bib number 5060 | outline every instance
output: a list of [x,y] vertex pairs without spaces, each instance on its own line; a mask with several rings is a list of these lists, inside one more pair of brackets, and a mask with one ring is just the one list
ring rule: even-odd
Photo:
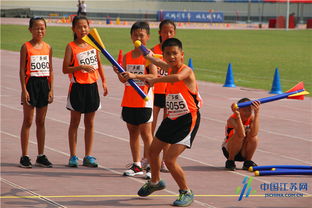
[[49,62],[38,62],[34,63],[31,63],[31,70],[40,70],[49,69]]

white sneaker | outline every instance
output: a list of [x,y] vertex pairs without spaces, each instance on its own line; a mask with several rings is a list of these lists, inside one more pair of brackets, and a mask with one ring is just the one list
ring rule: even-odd
[[142,168],[134,164],[132,164],[130,168],[123,173],[123,176],[132,176],[139,175],[143,175],[143,171]]

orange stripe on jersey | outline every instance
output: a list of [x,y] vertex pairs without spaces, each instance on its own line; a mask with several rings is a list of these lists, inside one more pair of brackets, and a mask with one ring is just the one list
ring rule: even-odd
[[[154,93],[157,94],[165,94],[166,92],[167,83],[157,83],[155,84],[154,85]],[[156,54],[163,54],[162,50],[161,49],[160,44],[155,45],[152,49],[152,51]],[[168,73],[164,70],[163,70],[159,67],[157,67],[157,69],[158,77],[167,76]]]
[[[146,82],[137,79],[133,79],[142,90],[150,99],[150,100],[146,102],[135,90],[127,81],[125,85],[124,93],[121,106],[126,107],[134,107],[138,108],[147,107],[151,108],[153,105],[153,90],[149,86],[144,83]],[[125,54],[126,68],[125,70],[134,74],[148,74],[146,67],[145,69],[145,64],[146,60],[143,55],[142,55],[137,58],[133,58],[132,55],[133,50]]]
[[[234,127],[230,126],[231,125],[226,125],[225,128],[225,134],[226,138],[225,142],[227,143],[230,138],[232,137],[235,132],[235,131]],[[249,126],[251,122],[251,117],[250,117],[244,122],[243,123],[243,124],[245,128],[249,127]],[[235,114],[233,114],[229,117],[232,118],[236,119],[237,117],[237,115]]]
[[[95,69],[98,69],[97,51],[92,47],[88,45],[86,47],[82,48],[75,44],[75,42],[70,42],[69,45],[71,47],[73,54],[72,62],[72,66],[88,65],[92,65]],[[78,71],[69,74],[69,79],[70,77],[71,82],[83,84],[91,84],[97,81],[99,75],[98,74],[98,70],[94,70],[96,71],[90,73],[82,71]]]
[[[166,102],[167,116],[171,119],[175,119],[179,117],[188,113],[191,113],[193,117],[195,113],[196,114],[198,110],[201,106],[202,101],[200,97],[197,88],[195,93],[191,92],[183,80],[173,83],[168,83],[166,93]],[[187,66],[183,64],[181,68],[179,69],[177,73],[179,73],[183,68],[187,67]],[[170,68],[169,70],[169,74],[170,76],[172,70]]]
[[43,42],[42,41],[43,45],[41,49],[37,49],[33,47],[31,43],[29,41],[25,43],[26,48],[27,52],[26,73],[26,84],[28,81],[29,77],[33,76],[34,77],[49,77],[50,75],[49,63],[50,63],[49,57],[50,53],[50,47],[47,43]]

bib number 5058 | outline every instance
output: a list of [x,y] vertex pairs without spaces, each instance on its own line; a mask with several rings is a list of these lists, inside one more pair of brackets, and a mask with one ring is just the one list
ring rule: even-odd
[[79,62],[80,65],[92,65],[96,63],[97,65],[97,58],[95,54],[94,56],[90,56],[83,59],[80,59]]

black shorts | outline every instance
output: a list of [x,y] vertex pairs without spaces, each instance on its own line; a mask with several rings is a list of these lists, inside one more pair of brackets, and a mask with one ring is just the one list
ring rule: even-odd
[[88,84],[84,84],[74,83],[72,84],[70,92],[67,99],[67,104],[66,108],[70,110],[76,111],[82,113],[89,113],[97,111],[100,107],[100,100],[97,83],[95,82],[96,83]]
[[138,125],[151,122],[153,121],[152,112],[152,108],[139,108],[123,107],[122,110],[122,120],[126,122],[133,125]]
[[189,113],[178,118],[174,120],[167,118],[164,119],[158,129],[156,133],[156,137],[160,140],[167,143],[174,144],[183,144],[188,147],[186,148],[191,148],[193,142],[199,127],[200,121],[200,114],[198,110],[197,115],[196,122],[193,128],[194,129],[191,129],[192,125],[192,115],[193,114]]
[[[236,161],[245,161],[246,160],[242,155],[240,151],[238,154],[237,153],[234,159]],[[229,154],[226,148],[224,147],[222,147],[222,150],[224,155],[228,160]]]
[[50,89],[49,86],[48,78],[46,77],[30,77],[27,83],[26,88],[28,92],[30,97],[30,101],[29,103],[33,106],[37,108],[40,108],[48,105],[48,97]]
[[165,108],[166,100],[166,94],[154,94],[154,106],[156,106],[160,108]]

